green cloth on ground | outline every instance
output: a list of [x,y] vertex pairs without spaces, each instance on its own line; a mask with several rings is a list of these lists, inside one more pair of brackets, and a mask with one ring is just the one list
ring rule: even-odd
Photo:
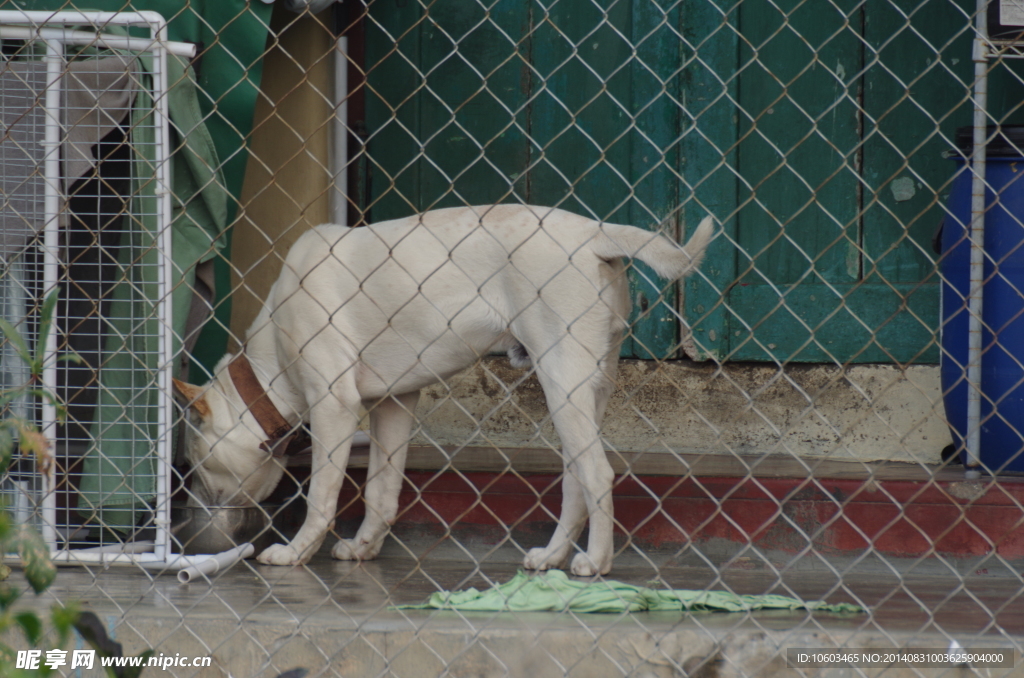
[[782,595],[740,595],[723,591],[655,589],[627,584],[612,580],[587,581],[571,580],[563,571],[551,570],[543,573],[529,574],[520,570],[510,581],[485,591],[475,589],[435,592],[424,604],[399,606],[392,608],[409,610],[428,609],[492,612],[505,611],[531,612],[535,611],[593,613],[710,611],[733,612],[760,610],[804,610],[843,613],[863,613],[865,608],[849,603],[828,603],[821,601],[805,601]]

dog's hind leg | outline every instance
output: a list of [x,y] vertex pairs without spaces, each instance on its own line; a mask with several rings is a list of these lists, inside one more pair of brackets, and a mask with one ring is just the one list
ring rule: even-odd
[[388,396],[374,405],[370,411],[371,441],[368,476],[364,494],[366,510],[366,515],[354,539],[341,539],[332,550],[333,557],[342,560],[371,560],[377,556],[387,534],[397,515],[399,495],[402,485],[410,434],[414,419],[414,412],[419,396],[419,390],[411,393]]
[[533,569],[547,569],[564,563],[589,514],[590,532],[587,552],[576,554],[569,568],[575,576],[589,576],[607,573],[611,569],[613,551],[612,547],[613,513],[611,490],[614,476],[599,437],[598,404],[603,412],[608,394],[599,392],[605,385],[605,370],[590,352],[571,341],[562,342],[538,360],[538,374],[558,433],[562,443],[565,468],[563,479],[563,506],[558,525],[548,547],[530,550],[524,562],[525,567]]
[[562,482],[562,504],[560,516],[554,533],[547,546],[529,549],[523,563],[526,569],[543,570],[561,567],[567,559],[571,549],[586,523],[587,517],[587,506],[582,487],[577,476],[565,469]]
[[[305,522],[289,544],[275,544],[264,550],[257,558],[259,562],[272,565],[293,565],[305,563],[316,553],[329,531],[333,528],[336,515],[338,498],[349,456],[352,440],[358,425],[360,401],[352,370],[338,378],[329,388],[318,389],[319,393],[310,399],[310,424],[312,439],[312,464]],[[323,379],[322,374],[308,379]],[[311,364],[317,362],[310,357]]]

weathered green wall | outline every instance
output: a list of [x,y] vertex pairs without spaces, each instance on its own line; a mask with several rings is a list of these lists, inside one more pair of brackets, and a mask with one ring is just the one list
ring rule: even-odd
[[970,122],[972,2],[942,0],[760,0],[691,2],[562,0],[549,9],[523,0],[501,0],[489,10],[445,0],[423,6],[389,0],[372,4],[367,24],[368,210],[373,221],[440,206],[511,201],[558,206],[602,219],[656,228],[660,221],[676,236],[711,212],[729,236],[715,241],[702,274],[686,283],[684,304],[673,286],[649,278],[641,265],[633,275],[635,320],[625,356],[664,358],[683,354],[677,319],[681,314],[694,329],[691,357],[782,362],[937,362],[938,284],[929,240],[939,224],[954,165],[942,153],[951,149],[955,128]]

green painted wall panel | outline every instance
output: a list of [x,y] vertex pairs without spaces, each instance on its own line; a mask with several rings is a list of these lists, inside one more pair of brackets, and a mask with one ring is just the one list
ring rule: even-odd
[[[953,171],[953,161],[943,158],[943,152],[952,148],[956,126],[970,124],[970,105],[965,103],[966,85],[973,79],[973,64],[969,58],[972,32],[964,22],[964,10],[973,11],[973,5],[960,7],[945,0],[869,0],[865,24],[866,56],[864,107],[867,120],[864,145],[864,230],[865,272],[896,283],[923,280],[936,268],[930,242],[945,213],[943,209]],[[944,57],[938,60],[936,46],[940,47]]]
[[[631,42],[635,46],[636,58],[628,61],[631,92],[629,107],[633,120],[627,131],[630,147],[629,167],[633,196],[629,203],[628,223],[650,228],[661,228],[666,235],[675,239],[680,236],[683,212],[679,207],[683,191],[679,178],[681,131],[680,105],[682,97],[683,44],[678,40],[682,13],[677,3],[667,1],[632,4]],[[633,262],[637,272],[630,278],[634,317],[622,353],[631,357],[664,359],[676,355],[679,334],[676,284],[660,280],[643,262]]]
[[[415,3],[373,2],[367,29],[369,152],[371,159],[371,219],[377,221],[449,205],[519,202],[556,206],[609,222],[656,228],[662,223],[673,238],[678,234],[681,65],[682,46],[678,38],[680,11],[674,2],[559,2],[547,11],[535,4],[505,0],[485,10],[450,0],[441,0],[425,8]],[[623,350],[624,355],[663,358],[673,356],[679,343],[675,285],[663,283],[641,264],[630,278],[635,305],[633,328]]]
[[553,205],[603,220],[659,228],[680,238],[710,212],[723,227],[700,273],[685,284],[685,301],[638,263],[631,278],[635,317],[623,355],[662,358],[680,355],[679,314],[693,329],[692,357],[722,360],[935,362],[938,301],[933,259],[926,244],[939,218],[953,164],[941,157],[956,125],[967,122],[961,102],[970,69],[963,7],[934,0],[917,7],[912,0],[757,0],[674,3],[667,0],[564,0],[549,6],[518,0],[502,0],[488,10],[449,0],[424,5],[383,0],[371,4],[367,33],[368,115],[372,164],[372,219],[379,220],[445,205],[509,201]]
[[530,13],[524,3],[505,0],[493,6],[489,12],[479,5],[453,2],[434,2],[420,28],[420,68],[426,75],[424,88],[418,93],[421,120],[420,135],[425,150],[418,162],[422,185],[416,206],[421,210],[460,205],[502,202],[510,193],[528,157],[528,143],[523,129],[527,96],[525,89],[526,64],[517,54],[518,42],[528,25]]
[[731,316],[724,302],[723,293],[735,279],[737,258],[735,246],[738,175],[736,169],[737,122],[735,104],[738,86],[738,6],[728,0],[712,0],[708,2],[687,3],[684,7],[683,34],[686,47],[682,72],[682,129],[680,169],[684,186],[682,200],[684,219],[689,232],[709,213],[719,219],[722,235],[711,244],[705,262],[700,271],[685,282],[685,317],[692,330],[697,359],[724,359],[728,353]]
[[547,13],[535,7],[532,61],[533,72],[530,132],[534,145],[529,181],[530,200],[537,204],[552,205],[611,222],[626,222],[628,217],[630,139],[627,132],[630,122],[630,84],[628,59],[631,49],[622,35],[630,36],[631,16],[628,3],[613,3],[605,24],[603,9],[589,2],[558,2]]
[[[744,0],[741,4],[738,110],[738,224],[729,232],[735,239],[733,271],[721,303],[729,310],[714,311],[712,294],[690,295],[701,304],[686,303],[687,318],[696,323],[695,338],[716,347],[707,354],[718,359],[824,362],[937,362],[938,282],[929,241],[941,217],[953,166],[941,153],[951,147],[955,127],[969,123],[969,110],[962,104],[970,81],[969,8],[965,3],[872,0],[866,3]],[[695,293],[703,283],[695,281],[687,284]],[[707,264],[716,267],[721,254]]]
[[777,362],[872,363],[905,362],[936,362],[938,351],[934,330],[938,301],[931,286],[910,284],[891,285],[858,283],[854,284],[816,285],[799,284],[775,288],[765,285],[739,285],[730,294],[730,306],[740,311],[754,332],[735,329],[730,339],[735,360],[769,360]]
[[369,125],[367,144],[369,162],[368,173],[372,188],[368,209],[370,221],[381,221],[408,215],[418,210],[421,202],[419,164],[421,132],[421,97],[417,94],[425,84],[416,63],[419,57],[421,33],[419,27],[421,12],[418,3],[376,2],[370,5],[366,22],[366,115]]
[[740,54],[739,98],[740,110],[738,166],[741,175],[738,241],[749,257],[740,256],[740,274],[744,283],[848,282],[860,279],[858,260],[849,256],[850,244],[859,242],[857,152],[859,144],[858,78],[861,65],[860,4],[854,0],[744,0],[739,14],[744,38]]

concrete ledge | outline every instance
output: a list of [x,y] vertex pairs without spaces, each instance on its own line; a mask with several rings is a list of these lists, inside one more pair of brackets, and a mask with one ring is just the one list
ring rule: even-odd
[[[931,479],[952,481],[964,479],[964,467],[957,465],[944,466],[884,461],[844,461],[823,457],[798,457],[786,454],[745,455],[700,453],[606,451],[606,455],[616,475],[658,476],[745,477],[803,478],[812,475],[817,478],[900,479],[919,481]],[[508,448],[461,446],[429,446],[411,445],[408,452],[406,468],[410,470],[457,470],[461,472],[499,473],[507,472],[555,474],[564,470],[563,458],[558,448]],[[348,465],[349,469],[366,469],[369,461],[369,447],[352,449]],[[288,467],[310,467],[311,457],[308,451],[301,455],[289,457]]]
[[[766,454],[853,461],[896,461],[935,465],[951,439],[944,420],[938,366],[855,365],[843,368],[825,365],[788,365],[784,370],[769,364],[727,364],[723,366],[685,361],[623,361],[603,429],[606,444],[618,452],[671,453],[695,452],[725,455]],[[505,357],[489,358],[445,383],[426,389],[418,413],[422,425],[414,443],[420,446],[558,449],[558,440],[549,417],[538,380],[510,367]]]

